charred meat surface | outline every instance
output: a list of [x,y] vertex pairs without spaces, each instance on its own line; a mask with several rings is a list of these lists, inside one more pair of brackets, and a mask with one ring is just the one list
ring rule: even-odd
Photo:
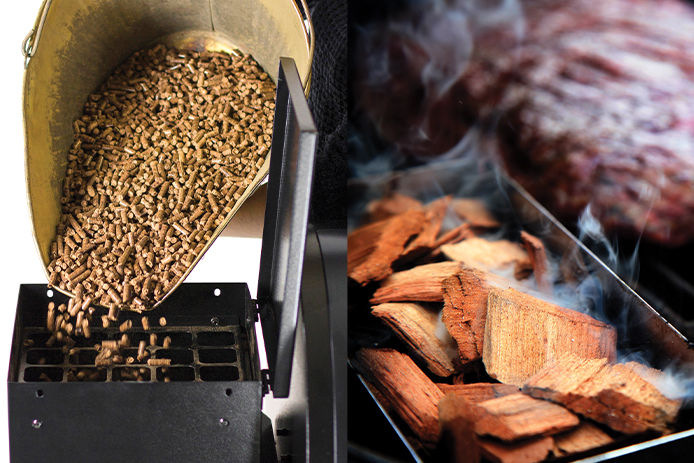
[[[471,27],[449,38],[470,51],[463,67],[446,64],[436,27],[429,24],[437,12],[429,12],[426,19],[419,16],[369,36],[363,46],[381,46],[383,66],[361,71],[357,88],[357,104],[376,123],[379,133],[405,152],[420,158],[450,152],[473,126],[485,126],[497,145],[501,160],[510,174],[559,217],[572,222],[588,206],[608,231],[634,237],[642,236],[653,242],[674,246],[694,240],[694,60],[690,52],[694,35],[694,9],[679,0],[612,0],[603,2],[542,0],[522,3],[522,10],[498,27]],[[459,2],[450,4],[454,12],[474,22],[477,18]],[[433,67],[448,77],[434,82],[431,77]]]

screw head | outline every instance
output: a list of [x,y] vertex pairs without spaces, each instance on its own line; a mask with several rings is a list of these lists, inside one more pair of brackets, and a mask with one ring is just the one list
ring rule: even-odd
[[33,429],[39,429],[42,425],[42,421],[41,421],[37,419],[33,419],[31,424]]
[[219,318],[215,316],[210,319],[210,323],[214,326],[218,326],[220,322]]
[[219,421],[219,425],[225,427],[229,425],[229,421],[224,418],[220,418]]

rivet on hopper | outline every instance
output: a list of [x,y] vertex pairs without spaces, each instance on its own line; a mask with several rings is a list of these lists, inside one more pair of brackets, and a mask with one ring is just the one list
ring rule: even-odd
[[[67,163],[68,150],[73,141],[72,123],[80,115],[88,94],[96,89],[119,63],[136,51],[160,42],[183,49],[231,52],[235,49],[251,54],[276,83],[280,57],[291,57],[295,61],[305,92],[309,90],[314,39],[306,0],[300,0],[300,6],[291,0],[212,0],[203,3],[195,0],[174,0],[156,1],[140,0],[60,2],[45,0],[38,15],[35,27],[26,38],[22,48],[26,59],[23,100],[26,148],[26,177],[30,208],[36,241],[43,264],[47,271],[50,246],[54,239],[61,212],[60,202]],[[212,237],[192,264],[173,287],[154,307],[169,296],[187,276],[242,206],[260,186],[269,169],[268,159],[222,223],[215,229]],[[264,201],[254,200],[242,215],[260,217]],[[70,291],[55,288],[71,297]]]

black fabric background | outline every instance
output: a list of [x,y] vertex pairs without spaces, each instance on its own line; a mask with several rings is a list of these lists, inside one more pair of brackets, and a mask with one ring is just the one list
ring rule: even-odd
[[347,25],[348,9],[346,0],[309,0],[308,4],[315,32],[315,46],[312,71],[311,88],[308,101],[319,133],[311,205],[311,223],[322,228],[346,228],[346,190],[347,168],[346,154],[347,114]]

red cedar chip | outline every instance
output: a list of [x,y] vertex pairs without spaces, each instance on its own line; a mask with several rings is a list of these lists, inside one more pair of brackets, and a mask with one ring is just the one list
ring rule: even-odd
[[461,262],[467,266],[489,271],[496,270],[496,271],[510,269],[523,269],[530,266],[530,258],[524,248],[519,244],[507,240],[489,241],[483,238],[476,237],[472,237],[455,244],[449,244],[441,246],[441,250],[449,259]]
[[443,281],[460,270],[462,266],[457,262],[441,262],[431,264],[421,265],[408,270],[394,273],[382,282],[381,286],[376,290],[370,302],[376,304],[385,302],[406,301],[424,301],[436,302],[443,301]]
[[474,268],[463,268],[455,275],[443,281],[444,295],[444,306],[442,314],[442,321],[457,344],[461,361],[466,362],[476,360],[482,357],[485,324],[487,313],[488,290],[493,287],[508,287],[510,282],[503,278]]
[[[472,230],[471,226],[466,222],[451,229],[440,235],[435,244],[434,243],[434,248],[438,248],[446,244],[452,244],[457,243],[461,241],[476,236]],[[436,250],[440,253],[440,250]]]
[[402,258],[408,260],[417,258],[431,251],[435,246],[440,229],[447,212],[451,198],[450,196],[445,196],[434,201],[426,206],[426,219],[423,229],[417,237],[408,245],[403,254]]
[[356,352],[355,361],[358,368],[366,377],[386,398],[401,417],[424,444],[432,447],[439,439],[438,402],[444,395],[436,386],[416,365],[408,356],[392,349],[384,349],[366,348]]
[[614,441],[611,437],[594,425],[584,421],[576,428],[567,432],[561,433],[553,436],[554,440],[554,454],[559,457],[575,453],[582,452],[607,445]]
[[386,219],[394,215],[413,210],[422,210],[423,207],[420,201],[405,195],[398,193],[392,193],[387,196],[370,202],[367,207],[368,218],[369,222],[374,222]]
[[502,382],[521,386],[528,378],[563,354],[571,353],[584,358],[604,358],[614,359],[616,355],[616,333],[614,328],[585,314],[564,308],[510,288],[506,289],[491,288],[488,295],[487,312],[484,335],[483,361],[489,375]]
[[488,460],[495,463],[534,463],[542,461],[548,456],[553,447],[553,441],[552,437],[542,437],[540,438],[530,439],[514,443],[505,443],[481,438],[479,444],[481,448],[483,456]]
[[453,394],[446,394],[439,402],[438,408],[441,431],[441,437],[440,448],[445,449],[445,454],[453,457],[449,460],[458,463],[478,463],[481,459],[481,450],[479,446],[479,440],[474,430],[474,423],[471,416],[466,415],[465,411],[467,408],[464,401],[460,396]]
[[529,378],[522,389],[530,395],[560,403],[579,414],[604,424],[617,431],[630,434],[643,432],[649,429],[666,432],[670,424],[674,422],[682,401],[668,399],[652,384],[640,375],[632,362],[628,364],[610,364],[607,359],[582,359],[575,355],[564,355]]
[[469,223],[474,227],[489,228],[496,228],[500,226],[500,224],[487,209],[483,202],[479,200],[466,198],[454,198],[451,204],[451,207],[461,219]]
[[544,293],[551,293],[552,289],[552,283],[549,279],[548,270],[549,272],[549,263],[544,245],[540,239],[530,234],[525,231],[521,231],[521,239],[530,258],[531,263],[535,280],[540,291]]
[[480,402],[520,392],[520,390],[517,386],[498,383],[472,383],[470,384],[436,384],[444,394],[453,394],[462,397],[471,402]]
[[415,303],[386,303],[372,307],[372,314],[382,320],[391,327],[398,337],[411,347],[415,354],[421,358],[433,374],[442,377],[448,377],[457,371],[450,353],[452,346],[437,337],[436,333],[439,322],[438,317],[438,310],[432,310]]
[[579,419],[572,413],[565,408],[548,401],[536,399],[520,392],[477,403],[467,402],[474,417],[475,430],[478,435],[492,436],[508,442],[533,437],[555,434],[576,427],[579,423]]
[[385,220],[363,226],[351,232],[348,237],[348,276],[360,284],[365,285],[372,281],[379,281],[384,279],[392,273],[391,264],[400,257],[408,240],[420,232],[424,225],[425,213],[421,211],[408,211]]

